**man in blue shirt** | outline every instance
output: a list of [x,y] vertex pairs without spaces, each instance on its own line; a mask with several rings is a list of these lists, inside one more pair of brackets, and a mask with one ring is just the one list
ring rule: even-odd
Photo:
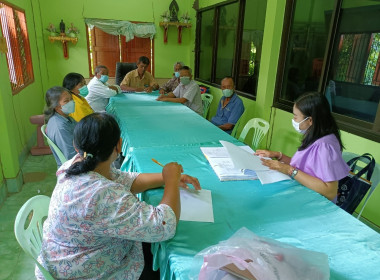
[[218,105],[217,113],[211,120],[212,123],[217,126],[221,129],[230,134],[231,134],[232,130],[244,111],[244,106],[242,101],[235,92],[235,88],[234,83],[232,77],[225,77],[221,83],[221,88],[223,95]]

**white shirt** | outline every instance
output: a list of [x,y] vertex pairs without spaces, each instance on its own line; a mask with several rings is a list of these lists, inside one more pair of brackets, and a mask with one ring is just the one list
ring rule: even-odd
[[194,81],[192,79],[188,85],[183,85],[181,82],[178,86],[173,92],[174,95],[178,98],[184,98],[188,100],[183,104],[185,105],[197,113],[201,115],[203,114],[203,108],[201,95],[199,85]]
[[109,98],[116,95],[117,93],[121,92],[120,87],[116,86],[118,89],[118,91],[113,90],[108,87],[110,85],[107,83],[102,83],[96,76],[89,82],[88,86],[89,94],[85,97],[87,101],[92,108],[95,112],[104,111],[105,111],[105,108],[108,104]]

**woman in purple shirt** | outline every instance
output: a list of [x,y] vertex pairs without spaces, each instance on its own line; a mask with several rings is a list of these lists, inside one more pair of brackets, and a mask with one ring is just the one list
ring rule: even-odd
[[293,107],[293,115],[292,124],[296,131],[304,135],[300,146],[295,154],[291,157],[286,156],[280,152],[264,150],[257,150],[256,155],[274,158],[278,160],[268,160],[262,159],[264,165],[288,175],[303,185],[319,193],[329,199],[334,200],[337,194],[339,180],[348,175],[350,169],[343,159],[341,153],[343,146],[337,125],[331,113],[327,99],[322,95],[316,92],[311,93],[306,93],[297,99]]

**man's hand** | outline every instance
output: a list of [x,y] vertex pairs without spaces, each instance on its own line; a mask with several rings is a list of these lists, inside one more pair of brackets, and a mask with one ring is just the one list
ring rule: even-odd
[[113,90],[118,91],[118,88],[115,86],[110,86],[112,85],[108,86],[109,88]]
[[164,89],[160,89],[159,94],[163,95],[164,93],[165,95],[165,90]]
[[150,87],[146,87],[144,90],[145,92],[150,93],[151,93],[153,89],[150,85]]

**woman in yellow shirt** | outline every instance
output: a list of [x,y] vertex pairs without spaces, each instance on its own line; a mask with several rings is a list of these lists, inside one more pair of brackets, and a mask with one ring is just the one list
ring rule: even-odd
[[74,113],[68,115],[78,122],[84,117],[95,112],[93,110],[84,97],[88,94],[88,91],[85,79],[81,74],[77,73],[68,73],[64,78],[63,83],[63,87],[67,88],[70,92],[75,103],[75,109]]

